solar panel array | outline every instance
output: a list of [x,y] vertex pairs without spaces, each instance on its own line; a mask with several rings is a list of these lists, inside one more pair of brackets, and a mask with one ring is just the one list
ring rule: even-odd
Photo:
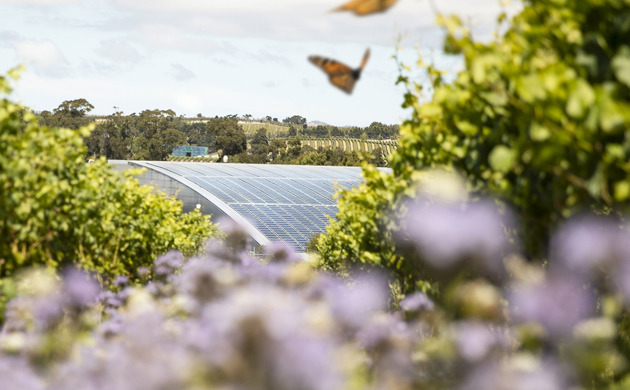
[[333,197],[338,187],[350,188],[359,184],[362,180],[360,167],[333,167],[315,166],[197,163],[175,162],[151,162],[142,164],[148,167],[155,166],[169,171],[175,175],[183,177],[200,186],[224,202],[245,218],[271,241],[282,241],[298,251],[304,251],[308,241],[313,234],[324,232],[329,220],[328,216],[334,217],[337,211],[337,205]]

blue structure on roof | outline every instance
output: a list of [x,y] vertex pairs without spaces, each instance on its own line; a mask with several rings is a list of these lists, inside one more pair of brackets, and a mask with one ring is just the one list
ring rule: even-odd
[[193,146],[185,145],[183,146],[178,146],[173,149],[172,156],[191,157],[202,156],[206,156],[208,153],[208,147],[198,146]]
[[[213,219],[220,217],[227,217],[244,226],[258,245],[266,245],[272,241],[282,241],[299,251],[304,251],[307,243],[314,233],[322,233],[329,222],[329,216],[334,217],[337,212],[337,203],[333,196],[338,188],[351,188],[362,182],[361,167],[302,166],[288,165],[238,164],[177,162],[151,162],[133,161],[131,165],[146,167],[151,175],[151,183],[160,189],[184,197],[198,196],[198,198],[183,199],[185,205],[197,202],[203,205],[202,210],[213,215]],[[182,188],[173,188],[169,191],[167,187],[172,185],[173,180]],[[186,195],[182,189],[188,191],[193,195]],[[160,177],[168,177],[167,181]]]

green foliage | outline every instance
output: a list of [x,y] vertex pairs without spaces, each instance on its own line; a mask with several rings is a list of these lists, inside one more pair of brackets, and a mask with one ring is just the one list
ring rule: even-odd
[[[159,255],[175,247],[189,254],[195,253],[204,240],[216,231],[208,218],[195,211],[184,215],[180,201],[152,192],[152,188],[140,186],[127,172],[124,176],[111,170],[103,159],[90,164],[84,162],[86,149],[81,138],[88,136],[93,126],[71,129],[41,126],[30,112],[22,106],[3,98],[0,102],[0,191],[3,195],[0,199],[0,278],[9,277],[22,267],[44,265],[56,268],[73,263],[86,269],[96,271],[106,278],[122,274],[134,275],[137,267],[148,265]],[[0,78],[0,93],[6,95],[11,91],[7,78]]]
[[317,247],[321,256],[319,268],[344,274],[354,267],[362,265],[379,265],[393,270],[401,280],[411,280],[409,273],[414,276],[416,271],[404,269],[407,265],[397,253],[392,237],[394,226],[383,216],[383,210],[387,210],[395,200],[396,194],[404,192],[402,186],[403,182],[395,180],[393,176],[382,172],[364,163],[363,168],[364,182],[355,188],[348,190],[343,190],[337,193],[339,210],[335,219],[330,219],[330,224],[326,229],[326,234],[320,235]]
[[310,237],[306,245],[306,252],[312,254],[317,253],[318,250],[317,245],[319,238],[322,234],[323,233],[313,233]]
[[[138,114],[124,115],[119,111],[98,122],[93,132],[84,138],[90,156],[101,156],[111,159],[155,160],[160,161],[165,160],[172,152],[176,146],[186,145],[188,136],[184,131],[197,129],[186,129],[181,119],[177,117],[173,110],[145,110]],[[205,134],[201,134],[197,131],[193,136],[194,140],[203,139]]]
[[460,73],[452,85],[446,85],[436,78],[433,102],[420,106],[415,104],[413,117],[402,130],[404,145],[392,162],[399,173],[430,166],[449,165],[464,173],[477,190],[496,194],[514,206],[522,219],[524,242],[530,255],[543,254],[548,233],[563,218],[591,208],[603,212],[610,209],[627,210],[630,167],[627,162],[630,145],[627,130],[630,123],[630,90],[623,80],[623,60],[630,41],[630,9],[626,3],[593,1],[545,3],[532,0],[514,20],[504,37],[487,45],[476,44],[455,18],[442,20],[449,33],[449,41],[464,57],[467,70]]
[[213,118],[208,121],[206,125],[208,131],[216,135],[215,144],[216,149],[221,151],[219,161],[226,155],[231,156],[239,154],[247,149],[247,140],[244,131],[238,124],[237,119],[223,118]]
[[54,109],[52,113],[48,111],[43,111],[39,116],[39,121],[42,125],[52,127],[63,127],[73,129],[88,125],[90,121],[85,115],[95,107],[85,99],[81,98],[62,102],[58,107]]
[[[473,192],[496,195],[514,208],[522,224],[520,234],[528,256],[535,257],[545,253],[549,234],[562,219],[583,211],[594,210],[601,213],[628,211],[630,203],[630,84],[627,79],[630,72],[630,8],[627,2],[590,0],[545,2],[532,0],[524,2],[524,10],[515,17],[504,35],[487,44],[477,43],[457,17],[440,17],[439,21],[447,31],[445,51],[463,55],[465,66],[452,83],[445,83],[440,71],[419,61],[419,65],[426,69],[432,83],[433,97],[428,103],[420,104],[421,85],[412,83],[404,74],[399,79],[408,89],[403,106],[413,108],[412,117],[401,126],[401,147],[391,156],[392,176],[377,179],[367,170],[366,184],[351,192],[341,192],[338,222],[333,222],[319,243],[323,267],[338,268],[344,264],[367,263],[384,265],[396,271],[404,269],[399,251],[389,237],[397,228],[392,215],[396,215],[422,169],[445,166],[463,173],[467,178]],[[414,279],[416,275],[401,275],[405,280]]]
[[282,120],[283,123],[286,123],[299,125],[303,125],[307,123],[307,119],[299,115],[293,115],[295,116],[288,117]]

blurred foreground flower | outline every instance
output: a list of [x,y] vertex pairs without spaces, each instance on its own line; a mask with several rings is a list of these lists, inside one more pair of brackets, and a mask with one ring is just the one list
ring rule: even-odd
[[400,241],[415,248],[423,265],[427,266],[441,277],[447,276],[454,277],[458,271],[464,268],[486,276],[499,277],[503,272],[502,259],[511,247],[505,230],[513,224],[509,213],[501,214],[496,205],[487,200],[466,203],[462,202],[432,201],[422,198],[409,203],[407,213],[402,220],[403,233],[399,234]]
[[586,217],[573,218],[562,226],[552,238],[550,251],[551,269],[552,273],[564,275],[571,274],[588,282],[593,283],[594,287],[604,288],[613,292],[622,292],[627,302],[630,302],[630,230],[612,218],[590,216]]
[[522,323],[535,323],[543,326],[549,336],[553,338],[564,339],[571,338],[574,326],[594,313],[596,301],[596,297],[581,280],[566,276],[550,276],[536,283],[514,285],[508,297],[511,312],[514,319]]

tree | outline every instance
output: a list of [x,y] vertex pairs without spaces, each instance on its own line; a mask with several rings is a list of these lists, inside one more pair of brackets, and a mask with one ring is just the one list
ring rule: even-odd
[[288,132],[288,136],[290,137],[294,137],[297,136],[297,129],[293,126],[291,125],[289,128]]
[[223,117],[225,118],[216,118],[209,120],[206,124],[209,133],[215,134],[215,146],[217,150],[220,150],[220,160],[226,155],[230,156],[241,153],[247,149],[247,139],[243,129],[238,125],[238,121],[233,118]]
[[299,115],[293,115],[295,116],[288,117],[284,119],[283,120],[282,122],[290,124],[301,125],[306,124],[307,122],[306,118],[303,117]]
[[387,138],[388,134],[389,134],[387,126],[379,122],[372,122],[365,130],[366,135],[370,139],[380,139]]
[[251,152],[253,159],[252,159],[254,163],[265,163],[267,160],[267,156],[270,152],[269,141],[266,128],[259,128],[256,132],[250,143],[251,147]]
[[363,129],[359,127],[351,127],[348,132],[348,136],[351,138],[360,138],[360,137],[363,133]]
[[175,147],[187,144],[186,140],[186,136],[183,132],[170,128],[159,132],[150,140],[149,147],[149,159],[160,161],[165,160],[167,156],[171,155]]
[[43,111],[40,116],[41,123],[46,126],[59,126],[73,129],[77,129],[90,123],[89,118],[86,118],[86,114],[92,110],[95,107],[82,97],[81,99],[69,100],[62,102],[58,107],[54,109],[52,113],[48,111]]
[[331,128],[330,132],[330,136],[333,137],[342,137],[344,134],[340,128],[339,130],[339,128],[335,126]]
[[272,160],[276,161],[276,159],[280,158],[286,153],[287,145],[286,141],[279,139],[276,138],[271,141],[269,147],[270,151],[272,154]]
[[288,147],[287,152],[289,156],[291,156],[295,157],[299,156],[302,150],[302,145],[300,137],[296,137],[288,141]]
[[63,102],[53,111],[54,114],[67,115],[74,117],[83,117],[90,111],[95,107],[82,97],[81,99],[77,99]]
[[311,133],[314,137],[322,138],[327,137],[328,137],[329,133],[328,128],[325,126],[319,125],[314,128],[312,128]]

